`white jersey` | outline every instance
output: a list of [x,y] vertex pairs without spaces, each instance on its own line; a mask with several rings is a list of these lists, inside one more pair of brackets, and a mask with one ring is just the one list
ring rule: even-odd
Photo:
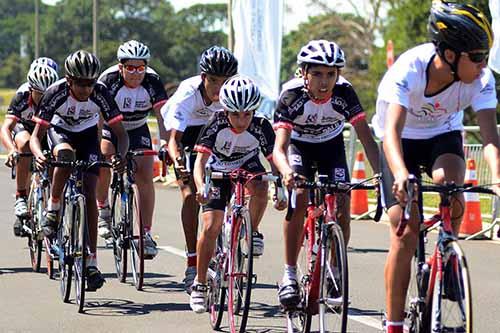
[[30,90],[29,88],[29,84],[28,82],[24,82],[16,91],[16,95],[18,93],[22,93]]
[[202,83],[201,76],[196,76],[182,81],[175,93],[160,110],[163,117],[166,130],[174,129],[185,133],[186,127],[205,125],[210,117],[214,112],[222,110],[222,105],[218,102],[213,102],[209,105],[205,104],[200,90]]
[[386,115],[390,103],[399,104],[407,109],[406,119],[401,138],[414,139],[427,139],[451,131],[463,129],[463,110],[470,106],[475,112],[486,109],[495,109],[497,104],[495,85],[495,80],[490,69],[485,68],[478,79],[469,84],[458,81],[452,83],[434,95],[426,96],[425,90],[428,79],[427,74],[428,68],[436,55],[435,46],[431,43],[426,43],[411,49],[402,54],[384,76],[378,88],[378,96],[376,106],[376,112],[372,120],[375,133],[378,138],[383,139]]

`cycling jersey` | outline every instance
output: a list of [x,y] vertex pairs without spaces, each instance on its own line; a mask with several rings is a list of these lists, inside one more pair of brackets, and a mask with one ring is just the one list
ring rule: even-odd
[[427,43],[418,46],[403,53],[383,77],[378,89],[378,97],[376,107],[376,113],[372,120],[375,133],[379,138],[383,140],[386,114],[390,103],[398,104],[407,109],[406,119],[401,138],[416,139],[428,139],[447,132],[463,129],[463,110],[470,106],[475,112],[486,109],[495,109],[497,104],[495,85],[495,80],[489,68],[484,68],[479,78],[469,84],[458,81],[452,83],[433,95],[425,95],[425,91],[428,80],[428,69],[436,54],[435,46],[431,43]]
[[254,116],[248,129],[241,133],[236,133],[232,128],[225,112],[216,112],[209,120],[207,124],[201,132],[194,151],[207,153],[211,154],[208,164],[213,170],[222,171],[231,171],[240,168],[243,164],[259,154],[260,149],[266,158],[271,159],[274,145],[275,137],[271,124],[267,119]]
[[213,102],[209,105],[206,104],[201,93],[203,83],[200,75],[185,80],[180,84],[176,92],[162,108],[161,112],[164,119],[164,123],[167,130],[174,129],[184,133],[188,127],[201,126],[205,125],[210,117],[214,112],[222,110],[222,105],[218,102]]
[[35,108],[28,85],[23,84],[16,92],[8,108],[6,117],[15,119],[19,123],[23,125],[24,129],[28,130],[31,133],[35,125],[32,119],[35,112]]
[[365,118],[365,114],[354,90],[349,82],[340,75],[333,89],[333,96],[327,101],[320,104],[314,102],[304,90],[304,80],[301,78],[294,79],[284,84],[277,108],[274,115],[274,128],[287,128],[291,130],[291,138],[300,141],[315,143],[324,142],[329,140],[342,133],[343,128],[346,120],[353,123]]
[[123,116],[123,124],[126,130],[131,130],[136,129],[146,124],[148,114],[155,108],[160,107],[167,102],[167,97],[162,80],[154,70],[148,67],[143,82],[136,88],[131,88],[127,87],[123,78],[119,71],[118,65],[114,65],[102,73],[99,79],[108,89],[109,93],[114,99]]
[[120,113],[116,104],[103,84],[99,83],[95,85],[92,93],[87,101],[78,101],[72,95],[68,84],[65,79],[61,79],[49,87],[44,94],[37,113],[33,118],[34,121],[45,126],[53,126],[58,127],[70,132],[80,132],[93,126],[97,126],[99,119],[99,111],[103,116],[105,121],[111,124],[121,121],[123,117]]

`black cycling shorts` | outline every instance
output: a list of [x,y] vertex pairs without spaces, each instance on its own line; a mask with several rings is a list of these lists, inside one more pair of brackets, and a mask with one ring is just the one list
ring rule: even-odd
[[[211,197],[207,204],[202,207],[203,212],[215,210],[219,210],[224,211],[231,197],[232,193],[232,185],[230,180],[214,179],[212,182],[211,193]],[[261,163],[258,156],[256,156],[245,163],[241,168],[253,174],[265,172],[266,171],[264,167]]]
[[[152,149],[152,143],[151,136],[147,123],[135,129],[127,131],[129,139],[129,150],[137,150],[141,149],[145,150],[148,149]],[[102,131],[102,140],[106,140],[111,142],[116,150],[117,148],[118,139],[112,130],[108,125],[104,125]]]
[[11,133],[12,133],[12,137],[15,138],[15,136],[19,133],[26,131],[31,135],[33,133],[34,127],[35,126],[31,126],[21,123],[22,122],[17,122],[14,128]]
[[[437,158],[444,154],[455,154],[464,160],[463,141],[462,136],[460,131],[453,131],[438,135],[429,139],[402,139],[402,149],[404,162],[410,174],[415,175],[421,181],[421,170],[425,171],[428,176],[432,178],[432,168]],[[380,147],[380,170],[382,170],[382,184],[381,188],[382,202],[385,208],[389,208],[398,203],[392,192],[392,187],[394,182],[394,178],[389,167],[383,151],[383,145],[381,142]]]
[[[53,153],[53,148],[62,143],[68,143],[75,151],[76,159],[86,161],[96,161],[100,159],[100,152],[98,140],[98,129],[96,125],[80,132],[71,132],[55,126],[53,126],[48,129],[48,141],[51,152]],[[100,167],[93,167],[87,171],[97,175]]]
[[350,182],[349,170],[347,165],[343,135],[339,135],[328,141],[320,143],[313,143],[297,141],[292,139],[288,151],[288,157],[289,163],[294,172],[305,177],[310,180],[314,180],[314,176],[316,171],[321,175],[327,175],[333,181]]

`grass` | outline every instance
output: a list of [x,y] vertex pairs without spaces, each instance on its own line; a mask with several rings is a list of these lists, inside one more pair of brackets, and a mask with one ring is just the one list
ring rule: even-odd
[[9,105],[11,100],[14,95],[16,90],[14,89],[7,89],[3,88],[1,89],[0,90],[0,122],[4,123],[3,122],[8,106]]

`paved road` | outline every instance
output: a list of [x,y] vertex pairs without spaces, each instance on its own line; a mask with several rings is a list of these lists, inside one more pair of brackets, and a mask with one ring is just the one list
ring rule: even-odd
[[[14,183],[9,179],[7,169],[1,168],[0,173],[0,187],[4,189],[0,193],[0,233],[4,236],[0,246],[0,332],[160,332],[209,332],[210,328],[207,315],[196,315],[190,311],[187,297],[182,288],[185,259],[181,257],[183,247],[183,237],[178,216],[180,204],[177,189],[158,186],[154,231],[162,250],[157,258],[146,265],[147,273],[143,292],[138,292],[129,284],[121,284],[115,279],[111,251],[101,246],[99,250],[99,264],[107,280],[105,286],[96,293],[89,293],[84,314],[78,314],[75,304],[65,304],[60,300],[57,280],[49,280],[45,274],[31,272],[25,241],[14,237],[11,230]],[[383,290],[383,266],[387,251],[388,240],[387,225],[364,221],[353,223],[352,241],[349,252],[351,299],[349,332],[381,332],[380,323],[384,307]],[[276,284],[282,273],[282,241],[281,226],[282,214],[269,208],[265,216],[262,229],[265,235],[266,247],[264,257],[257,260],[255,269],[258,275],[258,284],[253,296],[248,332],[285,332],[285,319],[279,310],[276,294]],[[497,311],[500,307],[500,285],[497,280],[500,274],[499,244],[482,240],[462,243],[470,260],[474,301],[474,324],[477,332],[498,332]]]

